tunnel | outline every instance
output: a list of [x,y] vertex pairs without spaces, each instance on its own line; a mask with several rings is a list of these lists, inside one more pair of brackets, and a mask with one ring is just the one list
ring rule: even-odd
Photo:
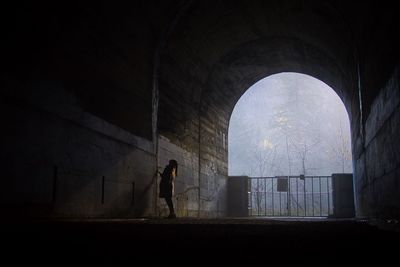
[[[133,225],[146,228],[140,219],[164,217],[167,211],[165,203],[158,197],[160,178],[158,174],[172,158],[179,162],[179,174],[176,180],[174,203],[178,218],[186,218],[172,227],[174,232],[185,220],[226,218],[228,187],[228,134],[229,120],[236,103],[249,87],[263,78],[282,72],[295,72],[309,75],[329,85],[343,101],[349,115],[351,131],[355,219],[398,229],[400,215],[399,144],[399,42],[397,38],[400,27],[396,5],[389,1],[365,1],[361,4],[344,1],[274,1],[204,1],[188,0],[154,1],[150,0],[121,5],[113,2],[92,4],[71,2],[11,4],[2,10],[2,28],[1,115],[3,124],[1,158],[3,169],[0,199],[1,215],[18,232],[21,222],[39,221],[46,223],[63,220],[134,220]],[[27,236],[35,236],[35,227],[49,228],[29,224]],[[69,227],[59,224],[46,234],[53,237],[53,231]],[[218,233],[215,225],[203,231]],[[77,226],[79,233],[84,232],[85,226]]]
[[[225,147],[229,120],[234,106],[245,90],[262,78],[281,72],[300,72],[321,80],[333,88],[343,101],[350,116],[353,145],[354,177],[357,212],[358,217],[396,217],[395,212],[398,200],[389,200],[388,193],[379,193],[377,187],[384,188],[383,179],[388,183],[386,188],[396,189],[395,160],[390,160],[396,152],[379,143],[380,138],[378,133],[386,120],[375,112],[388,105],[380,100],[380,90],[387,90],[396,81],[395,51],[386,48],[381,39],[372,44],[371,35],[363,37],[356,29],[354,16],[346,17],[345,12],[349,12],[350,7],[326,2],[317,4],[265,3],[261,6],[257,3],[228,4],[223,2],[214,4],[211,8],[208,4],[194,3],[192,9],[188,8],[188,15],[182,15],[181,24],[177,23],[160,55],[159,82],[158,134],[164,140],[159,143],[159,157],[162,161],[166,143],[178,144],[180,155],[190,155],[188,160],[180,158],[182,162],[193,162],[188,177],[195,180],[186,182],[200,187],[196,197],[196,192],[189,198],[188,205],[193,202],[193,209],[199,209],[201,213],[219,215],[222,199],[215,202],[216,192],[223,192],[227,174],[227,151]],[[379,161],[370,156],[375,153],[382,155],[380,149],[387,151],[389,166],[376,166]],[[383,74],[384,70],[374,69],[380,64],[386,68],[392,68],[392,74]],[[396,142],[393,134],[393,139],[386,136],[384,142],[393,147]],[[365,47],[364,38],[369,39],[369,49]],[[391,34],[378,30],[387,39]],[[391,22],[389,29],[398,23]],[[179,95],[179,103],[173,100]],[[364,27],[379,27],[375,24]]]

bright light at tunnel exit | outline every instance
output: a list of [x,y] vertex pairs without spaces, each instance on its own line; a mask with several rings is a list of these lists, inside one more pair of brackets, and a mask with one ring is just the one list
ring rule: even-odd
[[265,78],[256,83],[248,89],[238,101],[231,116],[228,137],[228,175],[266,176],[293,175],[330,175],[334,173],[352,173],[352,162],[349,117],[343,103],[334,90],[320,80],[304,74],[294,73],[279,73]]

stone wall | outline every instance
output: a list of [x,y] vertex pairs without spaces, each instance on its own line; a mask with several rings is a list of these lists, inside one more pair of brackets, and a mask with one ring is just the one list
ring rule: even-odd
[[3,36],[1,55],[4,68],[0,74],[3,132],[1,158],[5,174],[2,178],[0,202],[5,214],[80,217],[140,216],[165,213],[165,206],[158,198],[156,169],[161,170],[170,158],[176,158],[181,166],[177,184],[176,207],[180,216],[222,216],[226,213],[227,149],[227,133],[230,115],[238,99],[254,83],[271,74],[288,71],[308,74],[325,82],[339,94],[348,110],[352,129],[357,212],[359,216],[399,217],[398,153],[399,111],[399,71],[391,72],[399,57],[397,35],[399,25],[394,6],[366,3],[360,12],[360,5],[347,2],[303,1],[189,1],[175,0],[162,2],[149,0],[136,2],[126,5],[72,3],[62,6],[33,3],[16,4],[6,8],[0,24]]
[[64,217],[129,217],[146,215],[155,213],[152,197],[153,187],[153,175],[156,169],[156,159],[152,142],[136,136],[97,117],[82,110],[77,104],[77,98],[70,92],[55,84],[44,83],[33,86],[29,93],[18,87],[9,85],[9,90],[1,98],[1,119],[4,125],[1,154],[3,173],[1,180],[0,204],[3,216]]
[[[164,168],[168,163],[170,159],[175,159],[178,163],[178,175],[175,182],[175,195],[173,199],[175,210],[179,217],[188,217],[198,216],[199,212],[198,200],[199,198],[199,187],[198,156],[196,153],[190,152],[172,143],[165,136],[160,136],[158,143],[158,171],[162,172]],[[157,203],[157,215],[164,216],[168,215],[168,208],[164,200],[158,198]],[[159,176],[157,182],[158,188],[161,177]]]
[[366,119],[365,126],[365,146],[363,151],[356,159],[355,163],[356,179],[357,177],[355,192],[357,208],[357,215],[362,217],[383,218],[400,218],[400,173],[399,169],[400,159],[400,154],[399,150],[400,144],[399,134],[400,128],[400,86],[400,72],[398,66],[372,103],[369,115]]

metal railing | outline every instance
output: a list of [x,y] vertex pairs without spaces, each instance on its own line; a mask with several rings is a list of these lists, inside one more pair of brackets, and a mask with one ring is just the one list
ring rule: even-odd
[[277,177],[249,177],[248,184],[248,200],[249,216],[269,216],[292,217],[327,217],[333,213],[332,196],[332,183],[331,176],[281,176]]

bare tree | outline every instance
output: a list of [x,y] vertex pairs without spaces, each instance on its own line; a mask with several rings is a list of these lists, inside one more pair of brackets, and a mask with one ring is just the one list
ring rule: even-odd
[[[304,77],[296,77],[284,74],[285,79],[276,79],[272,82],[264,83],[270,87],[255,86],[256,91],[250,93],[254,98],[244,97],[244,106],[239,106],[241,122],[234,122],[229,126],[237,131],[230,141],[229,149],[233,148],[235,159],[230,154],[230,170],[234,169],[234,173],[239,173],[251,176],[286,176],[302,174],[307,175],[329,175],[334,172],[351,172],[350,137],[342,123],[346,116],[345,110],[340,100],[334,98],[335,92],[319,83]],[[265,196],[265,188],[272,191],[271,186],[260,182],[252,184],[252,189],[256,192],[253,199],[254,207],[261,210]],[[288,192],[289,202],[288,209],[293,200]]]
[[339,127],[334,137],[328,145],[328,154],[333,161],[337,163],[343,173],[347,172],[351,172],[351,161],[350,140],[350,136],[346,134],[343,128],[342,122],[340,119],[339,123]]
[[[259,144],[254,146],[253,151],[253,159],[250,171],[250,176],[265,177],[272,174],[278,166],[276,163],[277,155],[277,145],[272,144],[269,140],[265,139]],[[263,210],[263,204],[265,200],[266,194],[266,188],[267,188],[265,179],[261,180],[257,179],[258,180],[253,180],[252,187],[253,197],[252,201],[254,201],[255,207],[259,214],[259,211]]]

